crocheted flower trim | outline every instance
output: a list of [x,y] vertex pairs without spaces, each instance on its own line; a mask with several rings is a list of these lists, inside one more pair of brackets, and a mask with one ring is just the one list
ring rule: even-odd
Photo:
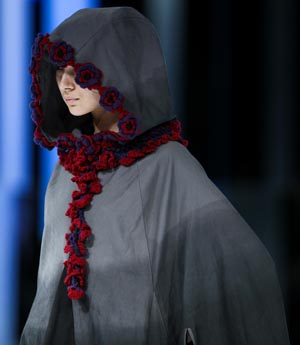
[[119,132],[122,133],[122,136],[130,140],[134,138],[135,136],[135,134],[138,130],[137,125],[138,127],[138,123],[136,121],[136,117],[133,115],[129,113],[122,113],[122,115],[120,116],[118,124]]
[[73,63],[74,49],[69,45],[66,42],[62,41],[63,42],[54,43],[54,44],[50,46],[49,57],[51,62],[56,65],[60,67],[64,67],[68,65],[72,65]]
[[90,88],[90,89],[94,87],[96,88],[101,85],[102,73],[96,66],[91,63],[87,63],[82,65],[78,64],[77,64],[75,69],[76,75],[75,79],[76,83],[80,85],[83,88]]
[[79,139],[68,134],[58,138],[58,152],[61,165],[73,175],[72,181],[76,183],[78,188],[72,194],[72,200],[66,213],[71,221],[70,231],[65,236],[67,242],[64,249],[69,256],[64,264],[68,270],[64,282],[68,287],[68,297],[72,299],[81,299],[85,294],[86,257],[87,251],[85,243],[87,238],[92,232],[90,226],[87,224],[84,213],[87,208],[90,204],[95,194],[99,194],[102,190],[102,186],[97,174],[100,171],[114,168],[120,165],[126,166],[130,166],[137,160],[153,152],[161,145],[170,141],[178,141],[187,147],[187,141],[182,139],[180,135],[181,131],[179,120],[173,120],[158,126],[146,132],[127,144],[122,146],[118,145],[115,141],[108,140],[104,141],[101,133],[94,137],[82,135]]
[[141,129],[138,118],[134,113],[129,115],[129,111],[124,108],[124,95],[114,86],[102,86],[103,72],[92,63],[76,63],[75,58],[75,51],[73,47],[64,41],[55,42],[51,42],[49,38],[49,34],[44,35],[39,33],[36,38],[32,50],[32,56],[29,70],[32,75],[31,95],[32,101],[30,105],[31,109],[31,117],[36,125],[36,129],[34,133],[34,142],[49,149],[57,146],[57,142],[49,142],[43,134],[40,127],[43,120],[43,114],[41,106],[41,93],[38,76],[40,63],[43,57],[45,51],[48,53],[50,62],[58,67],[63,68],[67,66],[73,66],[75,73],[75,82],[82,88],[94,89],[98,90],[100,97],[99,104],[107,111],[120,114],[118,126],[120,132],[107,131],[107,136],[102,139],[114,140],[124,144],[125,142],[134,138],[139,134]]
[[118,112],[122,111],[122,110],[124,99],[123,95],[119,92],[117,88],[113,87],[109,87],[111,88],[101,88],[101,94],[100,105],[105,109],[110,112]]
[[[160,125],[140,135],[140,125],[137,116],[124,109],[124,96],[116,87],[102,85],[103,72],[91,63],[76,63],[74,49],[64,41],[56,42],[51,42],[48,35],[38,34],[32,49],[32,57],[29,69],[32,75],[32,83],[31,87],[32,99],[31,106],[32,112],[31,116],[36,126],[34,137],[36,143],[49,149],[57,146],[60,164],[73,175],[72,180],[79,188],[72,193],[72,200],[66,213],[72,222],[65,237],[66,243],[64,250],[68,255],[68,259],[64,262],[67,272],[64,282],[68,288],[68,296],[72,299],[81,299],[85,294],[86,286],[85,282],[86,278],[87,252],[86,239],[91,235],[92,231],[85,218],[85,211],[90,204],[94,196],[102,192],[102,186],[98,176],[99,171],[115,168],[120,165],[129,166],[139,159],[153,152],[161,145],[169,141],[177,141],[187,146],[187,141],[181,138],[180,121],[174,120]],[[71,133],[63,133],[58,136],[56,142],[49,142],[43,134],[40,127],[43,120],[43,114],[41,106],[41,92],[39,84],[39,67],[45,50],[48,54],[50,60],[54,65],[65,68],[68,64],[74,67],[76,83],[85,88],[98,90],[100,97],[100,105],[108,111],[120,113],[118,125],[119,132],[107,130],[91,135],[82,135],[79,139]]]
[[42,110],[40,101],[41,99],[41,93],[39,83],[38,84],[39,78],[38,73],[40,62],[43,56],[43,48],[49,41],[49,34],[43,35],[39,33],[36,38],[32,47],[32,55],[29,70],[32,76],[31,92],[31,96],[32,100],[30,106],[32,112],[31,117],[36,126],[34,133],[34,139],[35,143],[47,148],[52,149],[55,145],[55,143],[50,142],[46,139],[42,133],[40,126],[43,120]]

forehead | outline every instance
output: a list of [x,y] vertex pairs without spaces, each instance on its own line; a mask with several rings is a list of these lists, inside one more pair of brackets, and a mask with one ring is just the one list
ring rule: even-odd
[[75,78],[75,71],[73,66],[69,65],[65,67],[61,67],[56,70],[56,79],[58,78],[60,79],[64,73],[65,74],[71,76],[74,78]]

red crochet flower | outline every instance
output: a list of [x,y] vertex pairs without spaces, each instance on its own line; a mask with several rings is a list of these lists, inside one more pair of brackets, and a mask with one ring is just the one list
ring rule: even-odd
[[30,73],[33,73],[34,70],[37,66],[37,61],[41,59],[43,52],[43,43],[45,43],[46,42],[48,38],[48,34],[44,35],[40,33],[39,32],[35,39],[33,44],[31,54],[32,52],[31,58],[31,62],[29,68]]
[[91,63],[86,63],[86,64],[75,66],[76,77],[75,78],[75,82],[83,88],[91,88],[96,85],[100,87],[101,83],[102,76],[102,72],[94,65]]
[[119,131],[120,134],[127,139],[133,139],[138,133],[139,127],[137,117],[132,114],[128,113],[121,116],[118,123]]
[[114,87],[110,87],[108,88],[104,88],[101,90],[101,94],[100,105],[105,109],[110,112],[118,112],[122,110],[122,108],[124,100],[124,96],[120,93],[118,89]]
[[97,163],[97,168],[100,170],[110,169],[114,167],[116,164],[115,156],[114,156],[113,152],[109,151],[107,151],[100,155],[98,165]]
[[60,67],[65,66],[69,64],[73,64],[74,49],[64,41],[60,41],[62,42],[55,43],[51,46],[49,54],[50,61],[54,64]]

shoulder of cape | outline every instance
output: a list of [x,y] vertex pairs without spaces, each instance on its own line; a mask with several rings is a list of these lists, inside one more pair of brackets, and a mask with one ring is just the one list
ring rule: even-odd
[[178,142],[174,141],[170,141],[165,144],[160,146],[153,154],[147,156],[143,160],[147,161],[147,167],[152,167],[156,169],[158,164],[160,170],[168,169],[168,165],[173,164],[174,168],[178,168],[183,171],[190,171],[191,174],[195,174],[199,176],[203,175],[207,176],[206,172],[204,168],[201,164],[191,153],[185,146]]
[[204,203],[208,203],[214,200],[226,199],[226,197],[214,182],[210,179],[201,163],[195,158],[187,148],[178,142],[171,141],[161,146],[153,153],[149,155],[138,162],[140,178],[147,183],[147,179],[159,179],[167,181],[176,187],[179,194],[186,195],[189,199],[193,199],[200,206]]

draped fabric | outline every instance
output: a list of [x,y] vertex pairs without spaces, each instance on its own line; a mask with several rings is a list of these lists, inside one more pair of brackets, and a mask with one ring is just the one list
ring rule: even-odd
[[[49,35],[40,34],[35,41],[30,69],[32,76],[32,118],[36,125],[35,142],[49,149],[57,148],[58,161],[48,184],[45,201],[45,216],[36,295],[20,340],[20,345],[144,345],[185,345],[188,333],[194,345],[289,345],[289,340],[281,292],[273,259],[264,245],[226,197],[209,178],[202,166],[187,149],[187,141],[181,137],[180,123],[172,111],[164,60],[156,33],[151,23],[138,12],[128,7],[106,8],[81,10],[68,18]],[[55,83],[55,69],[70,65],[74,67],[76,83],[82,87],[97,90],[100,95],[100,105],[107,111],[120,113],[117,133],[109,130],[92,133],[90,113],[77,118],[72,117],[62,100]]]

